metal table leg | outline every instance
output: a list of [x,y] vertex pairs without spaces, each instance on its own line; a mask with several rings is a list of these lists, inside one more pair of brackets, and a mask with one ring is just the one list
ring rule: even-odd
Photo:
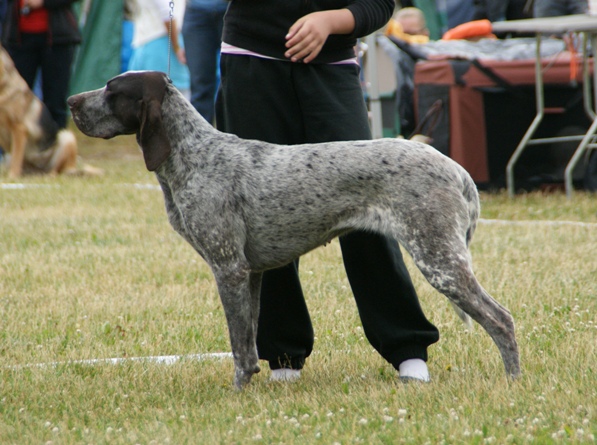
[[[588,148],[592,148],[596,145],[592,141],[597,131],[597,117],[595,113],[593,105],[591,103],[591,83],[589,74],[590,70],[590,66],[588,60],[587,42],[589,33],[584,33],[583,60],[583,93],[585,109],[589,117],[593,119],[593,122],[567,165],[565,171],[565,188],[567,197],[570,198],[573,192],[573,172],[576,165]],[[593,92],[596,105],[597,103],[597,71],[594,67],[593,72]],[[591,40],[591,45],[594,52],[597,48],[597,34],[591,32],[590,36]]]
[[529,145],[529,142],[544,117],[544,97],[543,78],[540,47],[541,43],[541,34],[537,32],[536,37],[535,77],[536,116],[509,160],[506,169],[506,177],[508,193],[511,198],[515,195],[514,172],[514,167],[525,148]]

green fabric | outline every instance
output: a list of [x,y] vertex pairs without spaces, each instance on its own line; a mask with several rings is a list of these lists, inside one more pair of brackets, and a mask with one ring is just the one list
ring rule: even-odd
[[431,40],[439,40],[442,36],[446,26],[447,18],[445,15],[445,11],[439,11],[435,0],[414,0],[413,2],[414,6],[418,8],[423,12],[430,35],[429,36]]
[[107,1],[97,0],[91,0],[89,11],[82,29],[83,40],[78,49],[73,66],[73,74],[71,78],[70,89],[70,94],[96,89],[105,85],[106,81],[120,73],[121,69],[121,53],[123,6],[123,0],[111,0]]

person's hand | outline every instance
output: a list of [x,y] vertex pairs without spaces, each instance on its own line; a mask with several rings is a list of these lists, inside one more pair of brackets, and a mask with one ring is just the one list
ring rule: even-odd
[[175,54],[180,63],[187,65],[186,53],[184,48],[180,47],[175,51]]
[[290,28],[286,38],[286,45],[287,49],[285,56],[294,62],[301,62],[308,63],[317,57],[330,34],[348,34],[352,33],[355,27],[355,22],[354,17],[349,9],[336,9],[316,12],[306,15],[295,22]]

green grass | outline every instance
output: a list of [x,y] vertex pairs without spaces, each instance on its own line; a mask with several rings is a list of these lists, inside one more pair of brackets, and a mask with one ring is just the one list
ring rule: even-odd
[[[482,194],[482,218],[516,223],[480,223],[472,245],[476,271],[481,282],[515,317],[524,373],[518,382],[507,381],[497,349],[478,325],[469,333],[453,313],[444,297],[433,290],[406,258],[425,312],[441,331],[441,340],[430,348],[431,385],[401,384],[392,367],[381,359],[366,342],[344,272],[337,242],[306,255],[301,264],[301,274],[316,333],[315,349],[299,382],[288,384],[270,383],[267,366],[241,394],[232,389],[232,360],[184,361],[169,366],[147,362],[90,365],[61,363],[83,359],[195,354],[230,350],[225,322],[211,273],[201,258],[168,226],[161,192],[132,184],[156,184],[155,178],[146,171],[133,137],[102,141],[79,137],[84,160],[107,171],[102,178],[26,177],[18,182],[38,187],[0,191],[0,444],[113,444],[256,443],[386,444],[595,443],[597,428],[597,196],[578,192],[569,200],[562,194],[526,194],[511,200],[504,194]],[[570,221],[590,223],[550,225],[543,221]],[[23,365],[54,362],[61,364],[41,367]],[[2,175],[0,183],[11,183]]]

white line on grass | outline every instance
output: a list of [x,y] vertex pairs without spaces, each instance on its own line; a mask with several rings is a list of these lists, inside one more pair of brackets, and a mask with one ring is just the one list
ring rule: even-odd
[[33,184],[13,183],[0,183],[0,189],[7,190],[19,190],[26,189],[47,188],[58,188],[60,185],[48,184]]
[[139,357],[108,358],[104,359],[97,359],[77,360],[58,362],[39,363],[20,365],[9,367],[14,370],[27,368],[44,368],[61,366],[80,365],[86,365],[91,366],[100,364],[115,365],[131,362],[155,363],[160,364],[171,365],[183,360],[198,361],[223,359],[232,358],[232,353],[226,352],[218,352],[214,353],[210,353],[183,355],[155,356]]
[[562,226],[575,226],[593,228],[597,228],[597,223],[590,223],[575,221],[557,221],[535,220],[521,220],[517,221],[513,220],[508,220],[486,219],[480,218],[478,222],[486,224],[505,225],[517,225],[521,226],[530,225]]
[[[15,183],[0,183],[0,189],[9,190],[22,190],[26,189],[49,188],[60,188],[60,185],[55,184]],[[161,191],[161,186],[153,184],[133,183],[116,184],[121,187],[134,188],[142,190],[150,190]]]

